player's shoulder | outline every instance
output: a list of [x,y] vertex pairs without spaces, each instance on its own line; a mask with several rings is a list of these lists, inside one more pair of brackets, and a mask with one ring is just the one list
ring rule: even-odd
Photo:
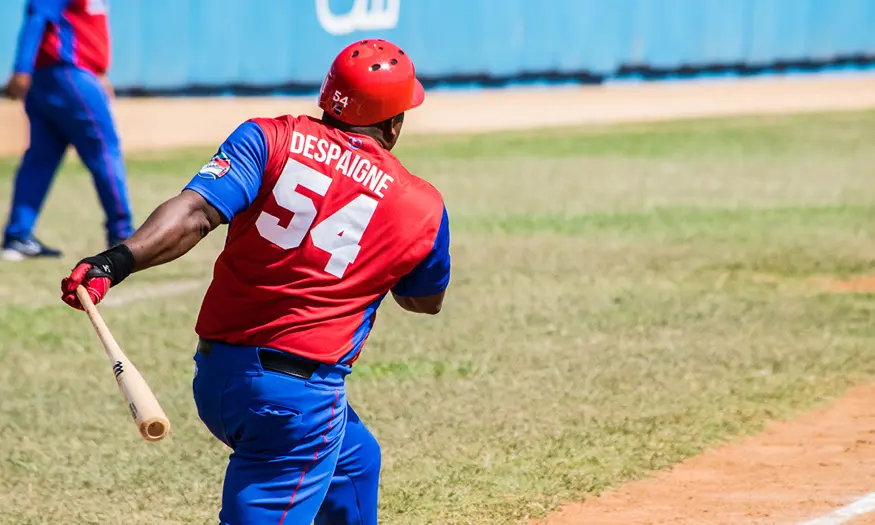
[[257,117],[248,119],[244,124],[251,123],[257,125],[265,133],[273,133],[293,127],[293,123],[296,117],[291,115],[284,115],[276,117]]
[[392,221],[400,238],[405,238],[411,242],[408,248],[409,253],[421,259],[432,249],[445,221],[444,216],[446,212],[443,196],[439,190],[430,182],[412,173],[399,162],[396,167],[399,185],[404,191],[394,193],[397,195],[390,212],[393,217],[404,219]]
[[287,114],[275,117],[258,117],[252,118],[241,124],[241,127],[250,126],[257,126],[267,142],[271,147],[285,147],[295,131],[301,132],[311,128],[312,124],[312,118],[305,115],[299,116]]
[[432,184],[428,181],[412,173],[404,168],[407,176],[412,198],[424,204],[433,204],[442,208],[444,200],[440,191]]
[[380,162],[385,166],[386,170],[392,174],[397,182],[404,188],[404,195],[411,199],[421,203],[432,202],[443,203],[443,197],[439,190],[432,184],[428,181],[412,172],[390,151],[380,148],[379,150]]
[[395,159],[394,174],[404,190],[401,194],[401,206],[406,209],[405,215],[418,215],[432,218],[439,221],[444,209],[444,199],[442,193],[430,182],[409,171],[401,162]]
[[286,135],[290,136],[294,131],[305,135],[325,136],[333,131],[338,131],[327,126],[318,119],[305,115],[294,116],[289,114],[271,118],[253,118],[248,121],[256,124],[262,128],[266,134]]

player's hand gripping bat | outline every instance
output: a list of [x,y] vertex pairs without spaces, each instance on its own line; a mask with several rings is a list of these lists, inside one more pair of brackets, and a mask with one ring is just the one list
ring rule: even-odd
[[126,401],[140,433],[145,440],[152,442],[161,440],[167,435],[170,429],[170,423],[153,393],[142,376],[131,362],[125,355],[112,335],[92,301],[86,289],[81,285],[76,288],[77,297],[85,310],[101,342],[110,361],[119,388]]

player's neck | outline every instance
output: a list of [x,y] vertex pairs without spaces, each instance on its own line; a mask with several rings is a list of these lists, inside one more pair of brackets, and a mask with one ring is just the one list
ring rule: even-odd
[[351,133],[366,136],[376,141],[382,148],[389,150],[389,145],[380,129],[374,126],[352,126],[342,122],[324,113],[322,117],[322,122],[330,126],[341,130],[346,133]]
[[346,132],[366,136],[376,141],[379,145],[385,149],[389,150],[388,144],[383,137],[383,134],[374,128],[370,127],[351,127],[342,131]]

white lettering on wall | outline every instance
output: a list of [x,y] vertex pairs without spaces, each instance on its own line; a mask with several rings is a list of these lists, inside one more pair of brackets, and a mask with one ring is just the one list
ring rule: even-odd
[[344,35],[357,31],[367,31],[392,29],[397,26],[399,18],[401,0],[353,0],[352,8],[346,13],[339,14],[332,11],[330,5],[330,0],[316,0],[316,10],[319,23],[330,35]]

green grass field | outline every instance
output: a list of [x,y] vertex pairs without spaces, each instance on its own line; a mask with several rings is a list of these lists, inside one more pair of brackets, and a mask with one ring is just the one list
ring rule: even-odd
[[[672,464],[731,437],[756,431],[767,419],[789,417],[874,376],[875,297],[824,293],[810,283],[813,276],[865,274],[875,269],[875,112],[778,118],[753,118],[442,138],[407,137],[397,153],[413,171],[433,182],[445,195],[453,226],[454,277],[443,314],[435,318],[411,316],[388,302],[348,384],[351,401],[383,445],[382,524],[511,524]],[[58,281],[78,258],[102,249],[102,217],[88,174],[73,160],[60,173],[39,226],[39,236],[69,253],[63,262],[0,264],[0,524],[214,524],[227,451],[199,424],[190,392],[195,315],[225,234],[219,230],[181,261],[130,278],[109,296],[119,300],[185,283],[194,291],[103,307],[108,324],[153,387],[174,425],[172,436],[158,444],[143,443],[130,421],[87,318],[58,301]],[[129,160],[131,189],[140,221],[162,200],[176,193],[213,152],[206,150],[133,155]],[[0,160],[0,201],[7,203],[16,159]]]

